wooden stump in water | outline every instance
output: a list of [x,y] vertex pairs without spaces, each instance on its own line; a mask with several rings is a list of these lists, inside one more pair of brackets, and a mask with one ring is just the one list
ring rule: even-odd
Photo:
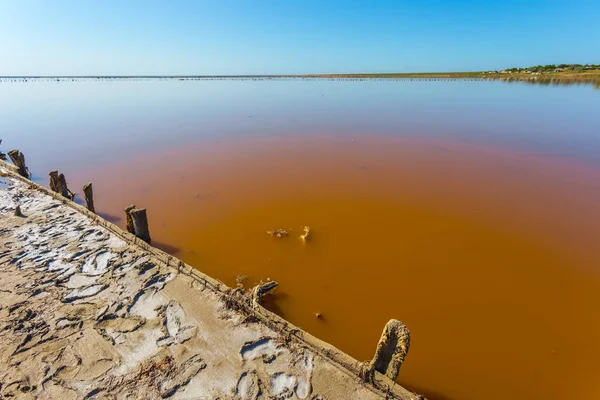
[[58,179],[60,189],[60,193],[65,197],[71,199],[69,200],[73,200],[75,196],[75,194],[68,189],[66,179],[64,175],[65,174],[59,174]]
[[392,319],[386,325],[379,341],[375,355],[370,364],[370,368],[375,370],[385,375],[394,381],[398,376],[400,368],[409,350],[410,344],[410,333],[407,327],[400,321]]
[[51,190],[57,193],[60,193],[60,190],[58,184],[58,171],[54,170],[56,171],[52,171],[49,173],[50,179],[50,184],[49,182],[50,188]]
[[50,187],[54,192],[59,193],[64,197],[69,198],[67,199],[74,200],[75,194],[68,189],[67,183],[64,174],[59,174],[57,170],[49,172],[50,180]]
[[148,224],[146,209],[134,209],[129,212],[131,217],[134,231],[135,231],[135,235],[150,245],[151,241]]
[[86,203],[87,209],[92,212],[95,213],[94,203],[93,198],[93,194],[92,183],[89,183],[85,185],[84,184],[83,189],[84,196]]
[[252,302],[254,308],[258,308],[261,304],[261,300],[263,295],[277,287],[278,283],[274,281],[271,281],[266,283],[258,285],[252,290]]
[[25,160],[25,156],[19,150],[15,149],[8,152],[10,158],[13,163],[17,168],[18,174],[26,178],[30,179],[30,173],[26,165]]
[[134,205],[130,205],[123,210],[126,214],[126,230],[130,233],[135,234],[135,231],[132,218],[130,214],[132,210],[133,210],[137,207]]

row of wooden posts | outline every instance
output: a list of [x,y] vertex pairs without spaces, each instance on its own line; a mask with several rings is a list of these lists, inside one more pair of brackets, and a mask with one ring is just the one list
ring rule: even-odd
[[[131,233],[150,244],[151,240],[146,209],[138,209],[135,205],[131,205],[124,209],[126,216],[126,230]],[[50,180],[50,189],[68,199],[73,201],[75,197],[75,193],[71,191],[68,187],[65,175],[56,170],[49,172]],[[30,179],[32,175],[26,165],[24,154],[18,150],[13,150],[7,153],[12,162],[17,168],[17,173],[25,178]],[[87,209],[92,212],[96,213],[94,204],[92,183],[87,183],[82,188]]]
[[[410,345],[410,334],[408,328],[400,321],[392,319],[386,325],[379,341],[375,355],[371,362],[367,365],[367,369],[362,374],[364,379],[373,381],[373,371],[378,371],[393,380],[397,378],[401,366],[408,352]],[[126,216],[126,230],[150,244],[151,240],[148,225],[146,209],[137,209],[135,205],[131,205],[124,209]],[[70,200],[74,200],[75,194],[68,189],[65,176],[57,171],[50,171],[50,189]],[[18,150],[12,150],[8,154],[20,175],[30,180],[31,175],[25,163],[25,156]],[[269,282],[256,287],[253,293],[253,303],[258,307],[262,295],[276,287],[277,282]],[[91,182],[83,186],[83,191],[88,211],[95,213],[92,184]]]

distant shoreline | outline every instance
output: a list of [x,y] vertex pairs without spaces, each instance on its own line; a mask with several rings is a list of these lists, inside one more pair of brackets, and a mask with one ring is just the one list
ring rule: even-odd
[[528,72],[489,71],[485,72],[438,72],[416,73],[361,73],[339,74],[313,74],[249,75],[71,75],[44,75],[0,76],[0,80],[80,80],[114,80],[147,79],[196,80],[241,79],[472,79],[533,82],[548,83],[591,83],[600,84],[600,70],[587,71],[541,72],[536,73]]

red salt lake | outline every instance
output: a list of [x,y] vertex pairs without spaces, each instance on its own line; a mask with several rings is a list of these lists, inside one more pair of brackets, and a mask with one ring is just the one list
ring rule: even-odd
[[[590,87],[544,87],[484,82],[284,82],[168,82],[41,84],[11,85],[13,104],[5,93],[0,96],[9,109],[29,100],[35,112],[29,117],[6,112],[5,145],[23,149],[34,173],[45,184],[47,171],[59,167],[75,189],[92,180],[98,211],[122,224],[123,207],[132,203],[148,209],[153,243],[232,287],[239,276],[247,276],[247,286],[269,278],[281,284],[267,307],[360,360],[370,359],[385,323],[391,318],[401,319],[411,330],[411,348],[397,382],[432,399],[600,398],[599,368],[600,338],[600,255],[596,241],[600,234],[600,122],[594,118],[600,99]],[[265,232],[279,227],[291,232],[289,237],[275,240]],[[312,228],[311,240],[304,244],[298,237],[304,224]],[[36,135],[45,124],[47,135]]]

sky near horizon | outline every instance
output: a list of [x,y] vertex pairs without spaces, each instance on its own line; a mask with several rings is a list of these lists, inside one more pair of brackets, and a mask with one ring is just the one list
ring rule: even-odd
[[168,1],[150,0],[115,1],[48,0],[0,0],[0,75],[56,75],[273,74],[473,71],[556,63],[600,63],[600,0],[557,1],[553,0],[502,1],[438,0],[423,1],[385,0],[241,0]]

